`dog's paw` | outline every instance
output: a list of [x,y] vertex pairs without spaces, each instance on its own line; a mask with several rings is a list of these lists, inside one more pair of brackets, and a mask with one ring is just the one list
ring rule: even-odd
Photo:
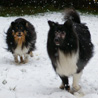
[[30,54],[31,57],[33,57],[33,54]]
[[70,91],[70,86],[68,85],[66,85],[65,88],[69,93]]
[[71,89],[75,92],[76,92],[80,90],[81,88],[81,86],[79,85],[75,86]]
[[62,83],[59,88],[63,90],[65,87]]
[[28,62],[28,59],[27,59],[23,61],[23,65],[24,64]]
[[19,63],[19,61],[17,60],[15,60],[15,63]]
[[68,85],[64,86],[66,85],[62,84],[61,85],[59,88],[63,90],[64,89],[66,89],[69,93],[70,89],[70,86]]
[[20,61],[20,64],[24,63],[24,61]]

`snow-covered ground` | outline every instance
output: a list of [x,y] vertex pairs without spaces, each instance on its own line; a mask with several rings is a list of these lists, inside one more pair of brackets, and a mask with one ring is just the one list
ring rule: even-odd
[[[80,12],[82,22],[87,23],[87,25],[89,28],[91,32],[92,38],[92,40],[95,46],[95,51],[94,56],[88,64],[83,73],[80,83],[81,87],[82,87],[80,91],[74,95],[71,94],[64,90],[60,90],[59,87],[61,83],[61,81],[57,75],[55,73],[51,65],[50,59],[48,57],[46,49],[47,37],[47,35],[49,28],[47,21],[47,20],[51,20],[56,21],[60,23],[63,23],[63,16],[60,12],[58,13],[49,13],[33,16],[22,16],[22,18],[24,18],[31,22],[35,27],[37,34],[37,41],[36,46],[37,48],[34,52],[34,56],[33,58],[29,58],[29,62],[26,64],[22,64],[18,65],[14,63],[14,60],[12,54],[4,49],[5,47],[6,49],[5,37],[6,37],[4,33],[8,28],[11,22],[12,21],[19,17],[0,17],[0,62],[0,98],[78,98],[80,97],[76,97],[82,94],[79,93],[82,93],[83,95],[81,98],[98,98],[98,53],[98,16],[82,14]],[[70,78],[70,86],[72,83],[72,78]]]

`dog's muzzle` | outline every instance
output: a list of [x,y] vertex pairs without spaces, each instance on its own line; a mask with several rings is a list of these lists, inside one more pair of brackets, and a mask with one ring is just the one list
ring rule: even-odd
[[54,41],[56,45],[60,45],[59,40],[59,38],[55,38]]

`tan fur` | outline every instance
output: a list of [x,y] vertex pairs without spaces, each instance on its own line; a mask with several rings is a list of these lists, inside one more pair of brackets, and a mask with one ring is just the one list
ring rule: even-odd
[[24,61],[22,56],[20,56],[20,62],[23,63]]
[[25,42],[26,31],[23,32],[25,33],[21,32],[21,37],[18,37],[18,33],[20,32],[15,32],[17,33],[13,32],[13,33],[15,41],[20,47],[24,41]]
[[30,55],[32,58],[33,56],[33,54],[31,50]]
[[62,89],[66,88],[65,87],[63,81],[59,88]]
[[28,34],[26,33],[28,32],[24,31],[25,36]]
[[[25,31],[24,32],[15,32],[15,31],[12,31],[12,34],[14,36],[15,41],[18,44],[17,47],[15,51],[16,53],[19,52],[18,54],[20,55],[18,55],[20,57],[20,63],[27,63],[28,62],[28,55],[24,55],[25,58],[23,59],[23,56],[21,55],[21,48],[23,43],[25,42],[25,36],[26,36],[27,32]],[[16,63],[18,63],[18,57],[17,60],[15,59],[17,62]],[[19,37],[18,35],[20,35]],[[24,50],[27,51],[27,50]],[[21,33],[19,34],[19,33]],[[20,52],[19,51],[20,51]],[[20,53],[20,54],[19,53]]]

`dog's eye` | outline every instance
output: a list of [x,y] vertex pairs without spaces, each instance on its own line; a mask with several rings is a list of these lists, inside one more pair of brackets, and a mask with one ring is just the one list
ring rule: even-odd
[[65,34],[64,30],[62,33],[63,34]]
[[18,27],[15,28],[18,29]]
[[59,33],[59,31],[56,31],[56,33]]
[[12,32],[15,32],[13,29]]
[[60,31],[56,31],[55,34],[60,34],[61,32]]

